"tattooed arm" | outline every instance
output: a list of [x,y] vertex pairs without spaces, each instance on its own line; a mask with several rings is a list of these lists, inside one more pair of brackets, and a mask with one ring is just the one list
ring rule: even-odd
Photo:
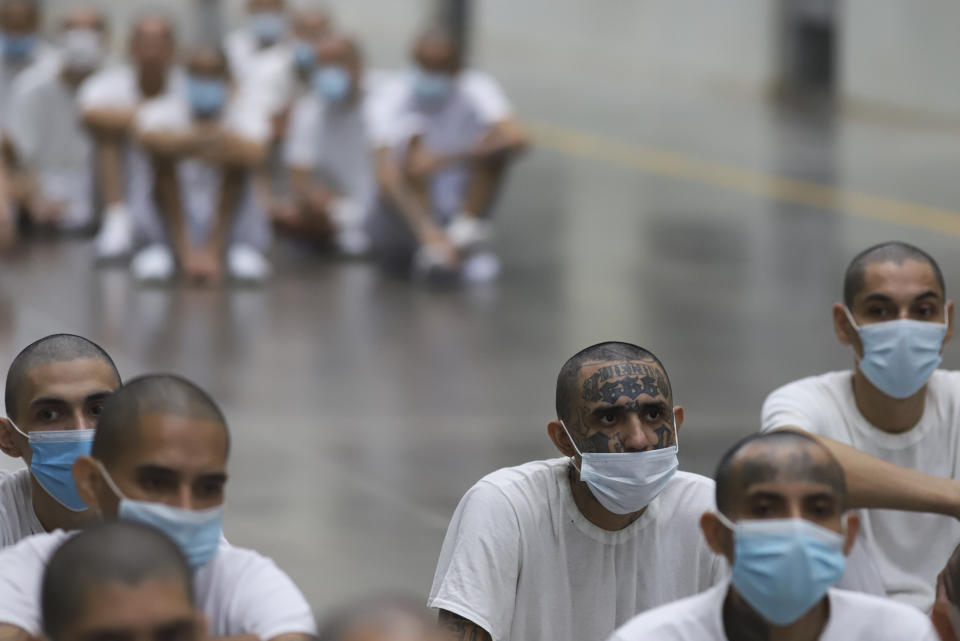
[[441,633],[441,638],[445,641],[491,641],[491,637],[489,633],[481,627],[469,620],[448,611],[441,609],[439,612],[438,623]]

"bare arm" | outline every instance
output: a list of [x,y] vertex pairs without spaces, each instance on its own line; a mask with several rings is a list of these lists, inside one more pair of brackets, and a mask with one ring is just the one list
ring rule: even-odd
[[228,235],[233,224],[235,213],[242,197],[247,181],[247,171],[241,168],[226,168],[223,172],[219,197],[217,204],[217,215],[213,230],[207,242],[207,250],[219,257],[224,248]]
[[387,202],[402,215],[419,242],[427,243],[443,234],[430,215],[429,203],[421,188],[420,193],[404,177],[402,168],[393,156],[392,149],[382,148],[376,151],[376,177],[382,195]]
[[96,135],[126,135],[130,128],[136,115],[136,109],[100,108],[86,110],[82,116],[83,124]]
[[[850,446],[816,434],[810,434],[828,448],[844,469],[848,491],[849,508],[895,509],[907,511],[936,513],[960,518],[960,483],[952,479],[942,478],[893,464],[864,453]],[[777,429],[801,430],[790,426]]]
[[32,638],[29,633],[18,627],[8,624],[0,623],[0,641],[27,641]]
[[441,634],[441,638],[447,641],[492,641],[490,634],[485,630],[471,621],[448,611],[440,609],[439,613],[438,624]]

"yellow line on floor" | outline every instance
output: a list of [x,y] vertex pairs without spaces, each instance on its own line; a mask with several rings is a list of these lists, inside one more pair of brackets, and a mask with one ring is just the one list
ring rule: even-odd
[[738,167],[705,161],[694,157],[659,149],[635,145],[551,125],[538,124],[532,127],[537,146],[547,149],[658,175],[704,184],[764,198],[913,227],[960,236],[960,212],[836,188],[821,184],[752,171]]

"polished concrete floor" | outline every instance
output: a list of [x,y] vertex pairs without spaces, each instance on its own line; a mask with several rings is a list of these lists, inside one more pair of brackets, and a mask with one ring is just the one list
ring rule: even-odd
[[[828,307],[839,297],[842,268],[858,249],[891,237],[918,243],[941,261],[949,284],[960,278],[960,210],[960,188],[960,133],[923,124],[861,121],[779,107],[722,87],[649,77],[628,59],[609,55],[601,68],[592,63],[583,39],[566,39],[575,23],[538,35],[535,48],[521,33],[539,20],[534,9],[511,16],[506,3],[490,3],[479,18],[478,57],[505,85],[521,117],[536,128],[539,146],[517,167],[501,203],[498,245],[506,273],[496,285],[468,290],[435,291],[384,275],[366,263],[323,261],[287,244],[276,247],[276,278],[263,289],[139,289],[123,270],[92,269],[90,246],[81,242],[42,242],[0,265],[0,363],[39,336],[56,331],[80,332],[103,344],[115,356],[124,376],[162,370],[180,372],[207,387],[224,406],[234,433],[226,533],[233,542],[271,554],[296,580],[319,611],[352,595],[385,587],[426,595],[449,515],[463,492],[482,475],[497,468],[555,454],[545,432],[552,415],[554,378],[565,357],[595,341],[618,338],[646,345],[663,358],[686,412],[681,467],[708,474],[727,443],[757,428],[761,401],[773,387],[798,377],[850,365],[850,356],[833,341]],[[417,2],[371,2],[332,2],[346,25],[366,38],[373,64],[397,66],[420,16]],[[610,12],[594,19],[616,24],[624,4],[604,1]],[[946,366],[960,366],[960,350],[947,349]]]

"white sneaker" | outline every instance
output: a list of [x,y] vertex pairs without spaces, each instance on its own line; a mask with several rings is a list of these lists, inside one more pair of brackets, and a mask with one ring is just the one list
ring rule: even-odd
[[454,246],[465,253],[478,250],[489,244],[492,238],[492,226],[490,221],[482,219],[464,212],[456,216],[449,225],[446,232]]
[[499,276],[501,269],[501,264],[499,258],[491,252],[478,252],[467,257],[464,261],[461,268],[461,273],[462,277],[465,282],[477,284],[490,282],[494,280]]
[[371,244],[368,235],[363,229],[365,218],[363,208],[353,201],[346,198],[339,198],[334,201],[331,207],[331,219],[337,230],[335,241],[340,252],[347,256],[357,257],[367,253]]
[[236,280],[252,283],[261,283],[271,275],[271,267],[269,262],[261,252],[249,245],[237,244],[230,247],[227,254],[227,266],[230,276]]
[[415,279],[423,281],[431,281],[436,282],[449,280],[455,277],[457,272],[457,267],[451,263],[445,254],[436,247],[429,245],[423,245],[417,250],[413,260],[413,274]]
[[119,258],[129,253],[133,247],[133,230],[131,218],[125,204],[118,203],[108,207],[104,214],[100,231],[95,240],[96,253],[99,259],[107,260]]
[[142,283],[162,283],[171,280],[175,272],[175,262],[173,254],[167,246],[159,243],[148,246],[137,253],[131,262],[131,269],[135,278]]

